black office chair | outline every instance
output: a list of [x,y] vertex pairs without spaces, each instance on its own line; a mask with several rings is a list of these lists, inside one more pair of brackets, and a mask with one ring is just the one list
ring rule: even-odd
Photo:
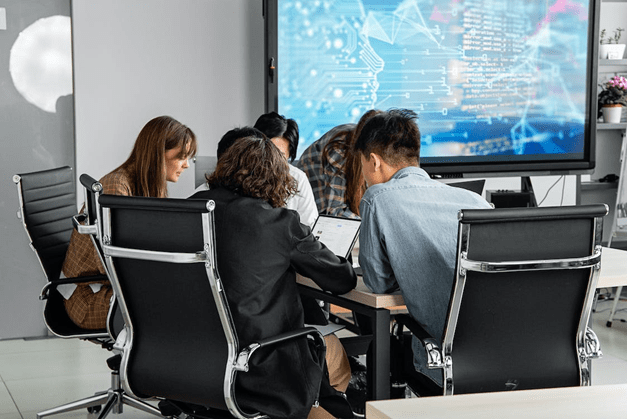
[[258,418],[267,417],[261,412],[245,412],[239,405],[235,388],[237,373],[247,372],[249,359],[261,346],[278,345],[287,340],[312,338],[318,350],[318,358],[323,363],[325,347],[322,335],[314,328],[308,327],[260,341],[240,350],[236,331],[216,265],[213,211],[214,201],[149,198],[102,195],[99,200],[103,211],[103,247],[105,258],[126,325],[125,340],[120,348],[123,352],[121,375],[125,389],[132,395],[164,399],[160,405],[164,414],[170,416],[181,412],[196,417],[219,417]]
[[44,311],[44,322],[52,334],[64,338],[78,338],[92,341],[105,346],[113,343],[106,329],[98,330],[85,330],[75,325],[66,313],[62,296],[57,290],[57,285],[70,284],[104,280],[106,276],[100,275],[76,278],[61,278],[61,272],[73,228],[72,218],[76,213],[76,196],[72,169],[66,166],[60,168],[14,175],[13,180],[17,186],[20,207],[18,213],[30,242],[31,247],[35,253],[46,276],[47,282],[43,288],[39,298],[45,302]]
[[[15,175],[13,179],[17,186],[20,205],[18,216],[22,221],[31,245],[42,267],[48,281],[42,291],[39,298],[45,302],[44,311],[44,321],[51,333],[62,338],[78,338],[96,343],[108,350],[112,350],[114,342],[113,325],[116,324],[119,331],[120,316],[115,316],[115,303],[109,312],[106,329],[94,330],[83,329],[75,325],[68,316],[64,306],[63,296],[58,292],[57,287],[62,284],[71,284],[107,280],[107,275],[99,275],[71,278],[61,278],[61,272],[73,228],[77,228],[81,234],[89,234],[98,251],[100,246],[96,238],[98,231],[94,193],[99,193],[102,187],[99,183],[88,177],[81,176],[81,181],[90,192],[86,193],[85,208],[82,214],[76,215],[76,195],[72,169],[67,166],[49,170]],[[98,413],[102,405],[114,400],[121,391],[118,372],[120,355],[109,358],[107,363],[112,370],[110,389],[85,398],[37,413],[37,419],[57,414],[85,408],[91,413]],[[159,409],[149,406],[151,413],[161,416]],[[121,406],[116,406],[116,413],[122,413]]]
[[[590,360],[601,356],[598,339],[588,325],[600,268],[602,227],[603,216],[607,214],[607,205],[595,205],[546,208],[511,208],[488,210],[462,210],[459,214],[459,223],[456,272],[443,336],[431,336],[409,315],[397,316],[393,331],[395,344],[404,353],[404,366],[395,365],[393,381],[406,382],[413,391],[422,396],[459,394],[586,385],[591,383]],[[402,330],[406,325],[426,348],[429,368],[442,370],[444,386],[439,387],[414,369],[409,336]]]

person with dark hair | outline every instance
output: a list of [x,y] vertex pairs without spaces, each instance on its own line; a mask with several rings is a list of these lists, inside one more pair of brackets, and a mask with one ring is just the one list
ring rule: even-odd
[[352,146],[364,124],[372,117],[382,111],[370,110],[361,117],[357,124],[345,124],[337,126],[330,130],[306,149],[297,163],[297,167],[305,172],[309,180],[319,213],[350,218],[359,218],[359,203],[366,189],[366,185],[361,172],[361,160],[352,150]]
[[[287,119],[275,112],[271,112],[260,116],[253,127],[263,132],[282,153],[290,163],[296,157],[299,139],[298,124],[292,119]],[[300,214],[301,222],[306,225],[312,227],[318,217],[318,212],[311,186],[305,173],[301,170],[289,163],[290,175],[296,180],[298,185],[296,193],[287,200],[286,208],[295,210]]]
[[[237,139],[219,159],[215,171],[208,177],[209,189],[195,193],[189,199],[212,199],[215,203],[215,223],[217,266],[233,316],[236,330],[242,347],[259,340],[304,326],[304,313],[296,283],[296,273],[309,277],[323,289],[336,294],[346,293],[356,286],[356,276],[349,261],[335,255],[316,239],[309,228],[300,223],[298,214],[283,207],[297,186],[290,174],[287,161],[276,146],[265,135],[254,135]],[[288,344],[266,350],[261,348],[250,361],[256,365],[249,372],[239,375],[236,390],[241,405],[276,418],[321,418],[330,416],[322,407],[312,409],[320,388],[320,397],[346,390],[350,377],[350,368],[342,345],[334,335],[325,336],[328,379],[316,361],[306,339],[296,340]]]
[[[477,194],[460,188],[452,187],[432,179],[419,165],[420,149],[420,132],[416,122],[416,113],[408,110],[392,110],[376,115],[367,122],[355,142],[354,149],[360,156],[363,174],[368,186],[360,205],[361,223],[359,261],[362,268],[364,282],[374,293],[388,293],[400,290],[405,300],[410,315],[417,321],[433,336],[439,339],[442,334],[450,297],[454,274],[458,222],[457,215],[460,209],[491,208],[490,204]],[[441,385],[443,380],[441,370],[427,370],[425,352],[418,340],[413,339],[414,364],[418,372]]]
[[288,119],[274,111],[260,116],[255,123],[253,127],[264,133],[279,149],[284,155],[288,161],[292,161],[296,158],[299,139],[299,132],[298,125],[294,119]]
[[[218,143],[217,152],[217,160],[220,160],[221,156],[235,143],[238,139],[246,137],[262,137],[264,134],[256,128],[250,127],[243,127],[239,128],[235,128],[230,130],[224,134]],[[210,174],[206,174],[204,178],[208,179]]]
[[[181,173],[189,167],[188,159],[195,155],[197,146],[195,134],[186,126],[168,116],[160,116],[149,121],[140,132],[129,157],[122,165],[100,179],[104,194],[153,197],[167,197],[167,182],[177,182]],[[65,298],[65,308],[71,320],[77,325],[86,329],[104,329],[113,291],[109,282],[103,283],[60,285],[57,289]],[[105,274],[104,268],[89,237],[73,230],[63,267],[63,271],[66,277],[75,277]]]

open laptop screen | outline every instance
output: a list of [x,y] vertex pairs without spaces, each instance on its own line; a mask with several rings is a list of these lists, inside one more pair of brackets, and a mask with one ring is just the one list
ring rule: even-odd
[[312,229],[313,235],[335,254],[341,257],[348,258],[357,239],[360,227],[361,220],[352,219],[323,215],[319,215],[317,220]]

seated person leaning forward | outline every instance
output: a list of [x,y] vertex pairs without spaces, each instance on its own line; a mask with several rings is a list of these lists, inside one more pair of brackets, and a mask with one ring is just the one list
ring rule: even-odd
[[[182,171],[189,167],[188,159],[196,154],[196,137],[192,130],[169,116],[161,116],[153,119],[146,124],[139,133],[130,156],[122,165],[100,179],[103,189],[102,194],[154,197],[167,197],[167,182],[177,182]],[[69,317],[76,325],[85,329],[104,329],[113,291],[109,281],[105,283],[77,284],[60,285],[57,289],[65,297],[65,307]],[[73,277],[106,274],[89,236],[80,234],[75,229],[72,233],[62,272],[68,277]]]
[[296,166],[308,176],[319,213],[335,216],[350,218],[359,218],[359,203],[366,189],[366,185],[361,172],[361,161],[358,154],[354,153],[352,147],[361,129],[368,120],[381,111],[375,110],[370,110],[361,117],[357,124],[345,124],[334,127],[307,148],[303,153]]
[[[298,182],[298,191],[287,199],[285,207],[297,211],[303,224],[312,227],[317,218],[317,211],[311,188],[304,173],[290,164],[290,175]],[[228,148],[230,148],[238,139],[250,136],[257,137],[261,137],[266,135],[257,128],[249,127],[242,127],[233,129],[224,134],[218,143],[217,150],[217,160],[219,161]],[[285,129],[284,134],[294,139],[294,129],[296,130],[295,137],[298,138],[297,126],[283,123],[278,119],[278,128],[272,125],[272,129],[265,127],[270,130],[274,129],[274,132],[281,132]],[[277,146],[282,153],[287,157],[284,151],[287,140],[272,137],[272,141],[275,145],[282,140],[281,146]],[[196,192],[210,189],[208,183],[204,182],[196,188]],[[267,114],[268,115],[276,114],[279,119],[281,117],[277,113]],[[259,117],[267,122],[269,118]],[[210,174],[208,173],[204,175],[207,180]],[[286,128],[291,126],[294,128]]]
[[[472,209],[491,208],[490,204],[478,194],[433,180],[419,167],[420,135],[414,112],[406,110],[391,110],[375,116],[367,122],[353,146],[361,156],[363,174],[368,186],[360,205],[361,223],[359,261],[363,271],[364,282],[375,293],[389,293],[400,289],[410,314],[418,322],[434,337],[440,338],[443,331],[453,282],[456,252],[458,222],[457,215],[460,209]],[[414,338],[412,345],[415,366],[418,372],[427,376],[441,386],[442,382],[442,370],[428,370],[426,366],[426,355],[418,340]]]
[[[251,342],[304,326],[304,315],[295,278],[297,272],[314,280],[322,289],[341,294],[353,289],[356,284],[356,276],[350,263],[334,254],[314,238],[309,228],[300,223],[297,212],[283,208],[287,198],[296,191],[296,183],[290,175],[287,161],[269,139],[262,135],[241,138],[234,142],[219,159],[215,170],[208,180],[210,189],[195,193],[189,199],[210,199],[216,202],[215,212],[217,263],[241,345],[246,346]],[[257,365],[248,372],[239,376],[236,389],[239,403],[244,407],[263,412],[273,418],[322,418],[331,417],[322,407],[311,408],[320,390],[320,397],[346,390],[350,377],[350,368],[342,345],[334,335],[325,336],[328,378],[315,362],[306,339],[294,341],[278,349],[274,348],[250,359]]]
[[296,193],[287,200],[286,208],[295,210],[300,214],[301,222],[306,225],[312,228],[318,217],[318,211],[310,183],[305,173],[290,163],[296,158],[299,139],[299,133],[298,126],[295,120],[291,119],[287,119],[283,116],[275,112],[270,112],[260,116],[255,123],[254,128],[258,129],[266,135],[281,152],[287,160],[289,164],[290,175],[297,181],[298,189]]

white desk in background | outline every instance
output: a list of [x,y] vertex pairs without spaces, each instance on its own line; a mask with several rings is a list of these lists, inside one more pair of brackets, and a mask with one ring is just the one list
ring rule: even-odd
[[366,405],[366,419],[411,419],[415,418],[426,419],[489,419],[496,418],[519,419],[589,419],[593,418],[612,419],[627,419],[627,384],[580,387],[573,387],[475,394],[375,401],[369,401]]
[[597,288],[615,287],[622,286],[627,286],[627,251],[619,249],[603,247],[602,251],[601,270],[597,286]]

